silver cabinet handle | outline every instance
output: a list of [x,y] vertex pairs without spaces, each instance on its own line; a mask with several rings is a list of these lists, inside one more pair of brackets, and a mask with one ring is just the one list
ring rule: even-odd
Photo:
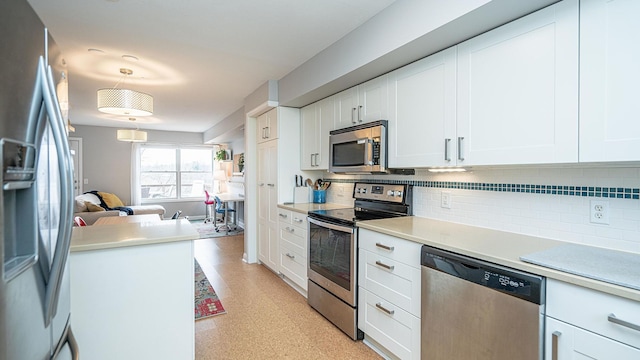
[[362,121],[361,111],[363,107],[361,104],[359,107],[358,105],[358,119],[357,117],[358,122],[362,122],[363,120]]
[[285,214],[279,213],[279,216],[286,219],[288,216]]
[[293,232],[296,230],[289,227],[284,228],[289,232],[291,233],[295,233]]
[[378,260],[374,263],[379,266],[389,270],[393,270],[394,268],[394,266],[393,265],[389,265],[385,264]]
[[275,185],[271,183],[267,183],[267,186],[272,187],[276,186]]
[[552,360],[558,360],[558,347],[559,337],[563,334],[559,331],[554,331],[552,334]]
[[464,161],[464,157],[462,155],[462,140],[465,138],[463,137],[458,137],[457,151],[458,155],[458,160],[463,161]]
[[380,303],[377,303],[375,304],[376,308],[377,308],[386,313],[389,315],[393,315],[394,314],[394,310],[390,310],[386,308]]
[[264,187],[265,183],[259,183],[258,185],[262,187],[263,185]]
[[451,140],[450,138],[446,138],[445,140],[444,153],[444,160],[448,162],[452,161],[451,160],[450,156],[448,151],[450,142]]
[[301,223],[304,221],[302,219],[298,218],[294,218],[293,220],[299,223]]
[[316,154],[310,154],[310,164],[312,167],[315,166],[314,163],[314,155]]
[[286,253],[285,255],[291,259],[295,259],[295,256],[290,254],[291,253]]
[[394,247],[393,246],[389,246],[379,243],[375,243],[376,247],[381,248],[388,251],[393,251],[394,249]]
[[266,138],[270,138],[270,127],[266,127]]
[[351,117],[351,121],[354,125],[356,123],[355,116],[354,117],[356,109],[355,106],[354,108],[352,108]]
[[608,315],[608,321],[637,331],[640,331],[640,325],[629,322],[625,320],[623,320],[617,317],[612,313]]

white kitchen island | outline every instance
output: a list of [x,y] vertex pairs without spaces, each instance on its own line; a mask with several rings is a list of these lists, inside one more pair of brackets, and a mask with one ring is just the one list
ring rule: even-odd
[[71,244],[70,264],[71,270],[71,317],[72,327],[80,348],[81,358],[97,360],[104,359],[194,359],[194,263],[193,240],[198,238],[198,232],[185,220],[166,220],[153,222],[129,223],[74,228]]

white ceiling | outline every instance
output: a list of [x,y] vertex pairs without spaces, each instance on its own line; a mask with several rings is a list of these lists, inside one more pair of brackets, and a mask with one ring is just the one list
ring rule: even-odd
[[[139,117],[136,122],[141,128],[174,131],[203,132],[242,107],[244,98],[269,79],[279,79],[375,15],[396,0],[95,0],[28,0],[45,24],[64,53],[69,73],[70,119],[72,124],[118,127],[131,126],[129,119],[99,113],[96,108],[96,91],[101,88],[111,88],[121,79],[120,67],[131,68],[134,73],[121,86],[154,95],[154,114],[149,117]],[[121,55],[133,55],[140,59],[136,62],[126,61]],[[87,51],[92,48],[103,50],[103,54]]]

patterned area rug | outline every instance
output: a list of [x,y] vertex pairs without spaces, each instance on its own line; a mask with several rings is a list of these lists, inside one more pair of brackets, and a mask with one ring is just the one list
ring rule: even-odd
[[[199,234],[201,239],[206,238],[218,237],[227,236],[226,230],[220,229],[217,233],[215,230],[215,226],[211,223],[206,223],[208,224],[203,223],[203,220],[195,220],[190,223],[195,227]],[[229,231],[229,235],[237,235],[243,233],[243,229],[238,226],[236,230]]]
[[195,270],[195,320],[197,320],[212,316],[226,313],[218,297],[206,276],[198,263],[194,258]]

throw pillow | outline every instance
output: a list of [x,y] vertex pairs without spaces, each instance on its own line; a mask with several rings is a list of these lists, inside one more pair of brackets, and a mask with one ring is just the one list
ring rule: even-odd
[[124,206],[124,204],[115,194],[103,192],[98,192],[98,193],[109,208],[114,209],[112,208],[120,207]]
[[75,201],[75,206],[74,211],[75,213],[84,212],[88,211],[87,207],[84,200],[83,200],[76,198]]
[[105,211],[105,209],[98,205],[92,203],[88,201],[86,201],[85,204],[87,207],[88,211],[93,212]]

